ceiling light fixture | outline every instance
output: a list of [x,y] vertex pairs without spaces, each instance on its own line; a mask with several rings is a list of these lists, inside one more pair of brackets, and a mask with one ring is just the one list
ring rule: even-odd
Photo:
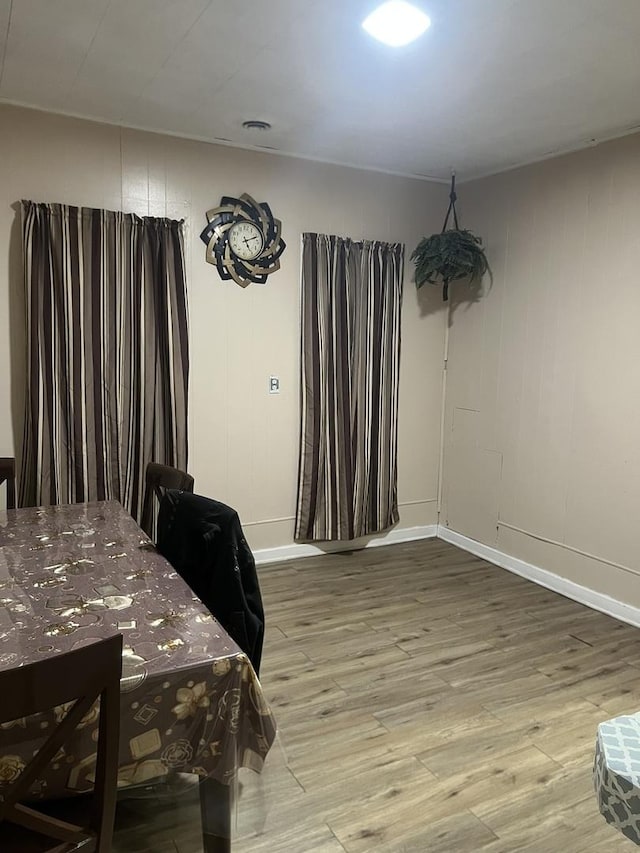
[[428,16],[419,9],[404,0],[388,0],[372,12],[362,23],[363,28],[374,38],[392,47],[400,47],[408,44],[422,35],[429,27],[431,22]]
[[262,131],[266,131],[271,129],[271,124],[265,121],[259,120],[247,120],[242,123],[242,127],[246,129],[257,130]]

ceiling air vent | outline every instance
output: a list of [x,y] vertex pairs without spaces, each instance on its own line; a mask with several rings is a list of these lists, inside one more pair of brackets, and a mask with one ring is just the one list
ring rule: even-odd
[[249,120],[242,123],[242,127],[246,129],[262,131],[266,131],[271,129],[271,124],[265,121],[259,120]]

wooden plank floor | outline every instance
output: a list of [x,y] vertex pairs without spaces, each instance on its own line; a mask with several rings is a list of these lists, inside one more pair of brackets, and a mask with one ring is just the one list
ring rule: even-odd
[[[268,623],[261,681],[278,719],[281,742],[272,750],[263,776],[243,775],[234,853],[360,853],[367,850],[383,853],[514,853],[616,853],[634,848],[599,816],[590,776],[597,723],[614,715],[640,710],[640,631],[570,601],[435,539],[272,565],[259,570]],[[200,849],[198,804],[194,792],[172,802],[138,801],[120,805],[116,853],[194,853]]]

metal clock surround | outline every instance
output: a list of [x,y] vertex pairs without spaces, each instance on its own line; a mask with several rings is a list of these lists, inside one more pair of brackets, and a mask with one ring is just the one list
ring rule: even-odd
[[280,258],[286,246],[281,236],[281,222],[274,217],[267,202],[257,203],[248,193],[236,198],[223,196],[219,206],[206,212],[208,224],[199,236],[206,245],[206,261],[216,266],[222,280],[233,280],[243,288],[252,283],[265,284],[268,276],[280,268]]

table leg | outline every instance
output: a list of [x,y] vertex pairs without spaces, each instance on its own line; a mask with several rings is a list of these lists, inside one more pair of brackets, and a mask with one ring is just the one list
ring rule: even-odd
[[230,786],[224,785],[211,778],[204,778],[199,785],[203,842],[204,853],[231,853],[231,791]]

